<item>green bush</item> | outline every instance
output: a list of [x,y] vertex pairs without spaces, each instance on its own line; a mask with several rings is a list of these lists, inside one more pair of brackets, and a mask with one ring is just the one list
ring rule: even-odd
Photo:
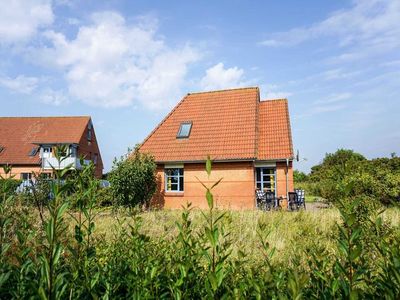
[[0,201],[4,201],[9,197],[15,195],[17,187],[21,184],[22,180],[16,180],[12,174],[12,166],[8,165],[4,165],[3,168],[4,176],[0,176]]
[[294,170],[293,174],[293,178],[295,183],[302,183],[307,181],[308,179],[308,175],[303,172],[296,170]]
[[112,206],[114,203],[113,193],[112,192],[111,187],[103,187],[105,188],[101,188],[98,192],[97,198],[96,205],[100,207],[105,207]]
[[115,159],[112,169],[108,176],[111,186],[111,190],[114,198],[117,204],[130,207],[146,205],[147,206],[156,189],[156,177],[155,173],[156,167],[153,156],[145,153],[140,153],[137,148],[132,152],[128,153],[127,158],[121,157],[119,160]]
[[[354,187],[351,183],[338,187],[346,200],[336,202],[341,216],[323,237],[319,226],[308,222],[304,211],[291,213],[273,212],[263,215],[252,233],[257,242],[249,252],[237,246],[235,254],[232,231],[238,224],[232,224],[232,213],[218,210],[214,206],[213,189],[218,183],[203,186],[208,209],[199,213],[202,222],[194,224],[193,213],[190,205],[181,211],[180,216],[176,218],[175,234],[165,225],[165,232],[157,235],[142,230],[144,217],[150,213],[128,208],[115,217],[115,228],[109,229],[114,234],[108,238],[101,234],[93,235],[99,223],[95,207],[100,192],[97,180],[89,176],[90,166],[75,174],[74,178],[62,184],[64,170],[55,170],[56,177],[55,184],[50,187],[55,198],[44,205],[45,212],[40,223],[30,209],[22,211],[12,196],[0,203],[0,299],[207,299],[400,299],[400,227],[385,220],[373,202],[364,206],[365,199],[352,196]],[[290,229],[297,232],[293,241],[286,240],[290,254],[279,260],[273,258],[284,253],[272,247],[270,242],[283,215],[292,221]],[[255,250],[261,255],[252,260],[248,257]],[[211,161],[207,160],[206,173],[211,173]],[[155,220],[163,222],[158,211]],[[277,220],[272,223],[265,222],[272,218]]]
[[1,179],[0,177],[0,191],[2,194],[6,194],[6,196],[16,195],[15,194],[17,188],[22,182],[21,180],[13,179]]
[[313,167],[309,176],[307,183],[311,183],[307,187],[313,195],[320,196],[334,203],[342,200],[344,196],[342,187],[351,183],[353,187],[352,192],[350,196],[354,197],[361,196],[369,198],[386,205],[391,203],[400,201],[400,158],[397,157],[368,160],[361,155],[350,150],[341,149],[332,154],[327,154],[322,163]]

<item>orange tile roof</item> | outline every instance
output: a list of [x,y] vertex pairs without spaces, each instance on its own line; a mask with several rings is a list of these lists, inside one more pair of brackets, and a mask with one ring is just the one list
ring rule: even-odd
[[39,164],[39,153],[32,157],[28,155],[35,146],[35,143],[53,144],[72,143],[78,144],[90,119],[89,115],[81,117],[0,117],[0,147],[4,147],[4,150],[0,152],[0,164]]
[[[270,101],[271,105],[264,106],[264,102],[260,102],[259,91],[257,87],[235,89],[187,94],[145,140],[140,148],[142,152],[153,153],[157,162],[203,161],[208,154],[214,160],[233,160],[280,159],[292,157],[290,129],[286,100]],[[192,121],[192,126],[190,137],[186,139],[178,139],[176,136],[181,123],[187,121]],[[264,108],[268,106],[273,108],[267,110],[267,115],[272,111],[272,116],[266,116]],[[286,103],[285,109],[280,115],[282,103]],[[289,149],[281,140],[289,141]],[[269,137],[260,136],[265,133],[272,136]],[[280,125],[270,125],[270,121]],[[270,119],[267,123],[265,118]],[[282,123],[286,124],[285,128]]]
[[259,122],[258,133],[259,133],[257,158],[260,160],[266,160],[286,158],[292,158],[293,156],[291,133],[289,112],[288,109],[288,103],[286,99],[280,99],[278,100],[268,100],[259,102]]

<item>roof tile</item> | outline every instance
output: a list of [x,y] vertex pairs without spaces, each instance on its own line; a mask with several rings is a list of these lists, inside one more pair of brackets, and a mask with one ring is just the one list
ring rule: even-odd
[[[142,144],[141,151],[152,153],[157,162],[180,161],[203,161],[208,154],[215,160],[235,160],[256,159],[263,160],[289,158],[293,156],[287,100],[260,101],[258,87],[187,94],[153,131]],[[176,139],[180,124],[186,121],[192,121],[192,127],[189,139]]]
[[39,163],[39,152],[34,157],[28,155],[34,146],[35,148],[35,143],[47,143],[51,144],[64,143],[74,143],[78,144],[90,119],[87,115],[82,117],[0,117],[0,144],[4,149],[0,154],[0,164],[10,163],[15,164],[35,164]]

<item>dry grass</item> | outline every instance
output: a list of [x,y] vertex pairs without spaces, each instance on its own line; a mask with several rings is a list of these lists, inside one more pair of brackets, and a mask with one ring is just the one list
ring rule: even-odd
[[[259,259],[261,251],[260,237],[257,233],[260,223],[269,233],[267,240],[271,247],[276,249],[274,260],[287,261],[288,256],[302,254],[298,251],[307,251],[308,247],[318,245],[329,252],[335,251],[336,244],[335,239],[337,235],[336,222],[340,222],[340,216],[337,209],[330,208],[320,210],[293,212],[277,211],[271,212],[249,211],[226,211],[226,217],[224,221],[226,231],[230,233],[230,238],[233,245],[233,253],[236,254],[240,250],[245,253],[248,259]],[[174,239],[178,233],[176,222],[179,222],[182,212],[178,210],[161,210],[141,213],[142,224],[141,232],[153,238]],[[109,210],[100,212],[96,220],[96,236],[110,240],[120,231],[120,227],[132,222],[132,217],[121,211],[116,213]],[[201,211],[197,210],[191,212],[191,218],[196,232],[200,233],[205,221]],[[384,214],[384,219],[394,225],[400,225],[400,209],[389,209]]]

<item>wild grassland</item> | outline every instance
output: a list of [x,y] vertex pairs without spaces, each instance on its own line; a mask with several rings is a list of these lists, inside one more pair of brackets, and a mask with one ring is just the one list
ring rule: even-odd
[[[239,249],[245,253],[248,259],[260,260],[262,250],[257,230],[261,225],[269,232],[268,239],[269,245],[277,250],[272,260],[285,261],[293,251],[299,252],[299,246],[303,246],[308,242],[316,242],[323,243],[327,249],[333,249],[335,241],[333,237],[336,222],[340,221],[340,215],[337,209],[324,209],[310,212],[306,211],[294,212],[278,211],[274,212],[246,211],[225,211],[224,226],[226,231],[230,233],[229,238],[232,242],[235,255]],[[174,241],[179,233],[179,229],[176,224],[181,219],[182,210],[160,210],[140,213],[142,224],[139,232],[156,239],[161,238],[168,241]],[[108,240],[112,239],[119,230],[121,223],[125,226],[132,225],[132,217],[123,211],[114,212],[110,210],[104,210],[98,213],[96,221],[97,226],[94,235],[98,238]],[[190,216],[195,234],[200,234],[206,223],[201,211],[195,209]],[[400,222],[400,219],[390,217],[394,223]]]

